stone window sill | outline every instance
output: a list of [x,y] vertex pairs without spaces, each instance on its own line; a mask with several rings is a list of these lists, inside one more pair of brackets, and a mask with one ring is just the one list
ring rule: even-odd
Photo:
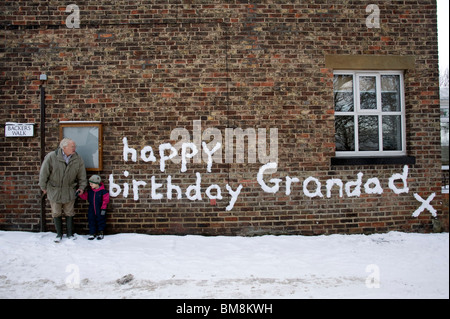
[[393,164],[414,165],[416,162],[416,158],[412,156],[398,156],[394,157],[335,157],[331,158],[331,166],[340,166],[347,165],[345,166],[358,165],[389,165]]

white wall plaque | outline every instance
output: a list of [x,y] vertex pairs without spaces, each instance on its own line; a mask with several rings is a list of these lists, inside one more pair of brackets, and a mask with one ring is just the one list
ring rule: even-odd
[[34,135],[34,123],[19,123],[7,122],[5,125],[5,137],[33,137]]

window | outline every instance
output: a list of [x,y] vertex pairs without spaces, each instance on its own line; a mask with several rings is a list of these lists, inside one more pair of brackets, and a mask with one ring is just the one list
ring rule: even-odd
[[403,84],[403,73],[396,71],[382,71],[378,72],[362,71],[335,71],[334,76],[335,137],[337,157],[398,156],[406,156],[405,125],[405,114]]
[[441,134],[442,160],[442,165],[447,166],[449,165],[449,92],[448,87],[440,89],[441,95],[441,103],[440,101],[441,106],[440,110],[441,118],[440,116]]
[[440,110],[441,118],[440,116],[441,134],[441,141],[442,163],[442,193],[449,194],[449,87],[440,87]]
[[60,140],[64,138],[69,138],[75,141],[77,147],[76,151],[83,159],[87,171],[102,171],[102,124],[98,122],[60,122]]

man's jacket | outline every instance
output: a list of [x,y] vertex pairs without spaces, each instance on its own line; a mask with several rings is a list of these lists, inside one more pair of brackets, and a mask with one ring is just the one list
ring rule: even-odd
[[57,150],[46,155],[41,167],[39,178],[39,185],[42,190],[47,190],[47,196],[49,200],[58,203],[66,203],[75,200],[76,196],[76,189],[84,189],[87,185],[86,172],[84,163],[81,157],[76,153],[73,154],[70,159],[67,165],[62,154],[62,149],[58,148]]

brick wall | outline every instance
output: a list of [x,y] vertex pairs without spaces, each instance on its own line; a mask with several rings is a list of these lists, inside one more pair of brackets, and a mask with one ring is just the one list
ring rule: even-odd
[[[425,200],[433,193],[437,194],[431,203],[448,229],[448,214],[441,209],[438,67],[435,0],[400,1],[379,1],[381,28],[368,28],[366,24],[368,1],[255,1],[128,1],[72,1],[80,8],[80,28],[67,28],[66,1],[2,1],[0,13],[1,60],[0,199],[0,229],[39,231],[40,191],[37,184],[40,165],[40,113],[39,74],[47,73],[45,151],[49,152],[58,146],[60,121],[101,121],[103,125],[103,170],[99,173],[109,188],[109,177],[122,188],[122,192],[110,200],[108,232],[138,232],[156,234],[197,234],[220,235],[366,233],[392,231],[432,231],[432,217],[427,209],[416,218],[411,215],[421,205],[414,193]],[[405,94],[408,155],[416,158],[415,164],[408,166],[408,193],[396,195],[388,186],[390,177],[403,172],[404,164],[331,166],[331,158],[335,155],[333,91],[333,70],[325,67],[325,55],[350,55],[415,56],[415,66],[405,72]],[[270,178],[281,178],[280,189],[277,193],[264,192],[256,177],[263,163],[250,163],[246,154],[243,163],[226,163],[224,151],[221,163],[214,163],[208,173],[206,163],[188,163],[186,172],[180,172],[180,164],[169,162],[161,172],[158,148],[163,143],[177,144],[170,136],[175,128],[185,128],[192,139],[199,120],[203,135],[208,128],[219,130],[224,140],[226,129],[278,129],[278,166],[276,174],[264,174],[264,179],[271,188]],[[361,171],[363,185],[369,178],[378,177],[384,194],[362,194],[358,197],[340,196],[335,189],[328,199],[325,187],[327,180],[355,181]],[[37,123],[35,137],[5,138],[4,122]],[[86,204],[77,202],[76,226],[79,234],[87,230]],[[201,200],[189,200],[184,192],[197,182],[197,172],[201,177]],[[183,192],[181,199],[167,199],[168,175]],[[144,146],[152,146],[157,162],[145,162],[138,156]],[[129,147],[137,150],[137,162],[123,160],[124,136]],[[218,185],[224,198],[210,200],[205,192],[210,185]],[[307,185],[307,192],[314,193],[320,181],[323,197],[307,197],[303,186],[309,177],[314,178]],[[226,210],[231,198],[226,185],[234,191],[243,185],[233,208]],[[139,187],[139,199],[134,201],[132,189],[133,180],[148,183]],[[291,193],[286,195],[286,176],[299,178],[299,183],[293,183]],[[164,195],[162,199],[152,199],[152,176],[161,187],[153,191]],[[125,199],[123,191],[126,182],[130,187],[130,194]],[[49,231],[53,229],[47,204],[47,222]]]

